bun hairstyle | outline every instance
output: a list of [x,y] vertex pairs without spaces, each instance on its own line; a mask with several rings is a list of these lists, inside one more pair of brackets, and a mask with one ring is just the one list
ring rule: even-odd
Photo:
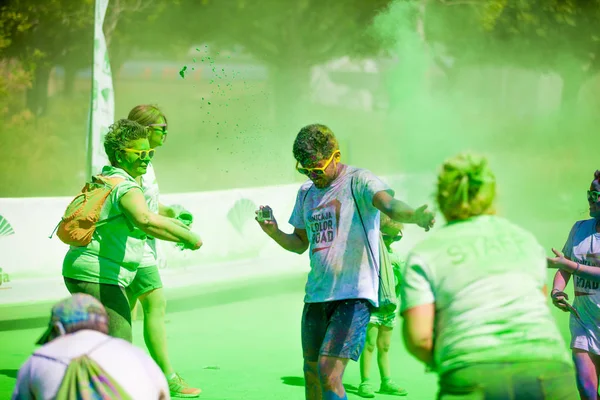
[[596,170],[594,174],[594,180],[600,181],[600,170]]
[[484,157],[468,154],[461,154],[445,161],[438,177],[437,192],[436,198],[441,211],[448,222],[466,219],[475,216],[494,213],[493,204],[496,193],[496,179]]

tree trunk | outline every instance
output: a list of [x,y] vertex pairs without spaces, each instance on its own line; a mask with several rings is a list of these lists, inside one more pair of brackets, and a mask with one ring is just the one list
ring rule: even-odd
[[35,69],[31,87],[27,89],[26,98],[27,106],[32,113],[37,116],[42,116],[45,112],[47,107],[48,93],[48,89],[51,69],[50,66],[40,65]]
[[583,73],[575,74],[571,71],[561,74],[563,84],[561,93],[560,108],[561,114],[567,115],[577,110],[578,97],[585,80]]

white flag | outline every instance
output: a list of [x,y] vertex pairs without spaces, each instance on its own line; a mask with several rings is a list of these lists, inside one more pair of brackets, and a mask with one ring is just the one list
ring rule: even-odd
[[95,0],[94,50],[93,54],[92,85],[89,132],[87,144],[88,158],[88,177],[100,173],[102,167],[109,164],[108,158],[105,153],[103,144],[104,138],[109,126],[114,122],[114,97],[112,77],[108,54],[105,37],[103,31],[103,24],[109,0]]

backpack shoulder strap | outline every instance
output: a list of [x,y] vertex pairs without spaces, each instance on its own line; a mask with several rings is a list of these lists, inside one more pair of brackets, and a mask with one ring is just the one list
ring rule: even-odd
[[351,193],[355,206],[357,212],[363,229],[364,237],[366,241],[367,247],[372,258],[378,270],[379,275],[379,268],[378,261],[375,256],[371,247],[370,242],[368,237],[368,233],[365,226],[361,211],[355,196],[354,189],[354,176],[352,176],[350,184]]
[[119,184],[120,183],[126,180],[125,178],[117,176],[113,176],[109,177],[101,175],[96,175],[98,176],[93,176],[92,179],[94,181],[99,181],[107,184],[113,188]]
[[303,199],[303,205],[310,191],[313,187],[313,185],[311,185],[305,193]]
[[[120,183],[127,179],[117,176],[109,177],[98,175],[99,176],[93,177],[102,182],[110,186],[110,193]],[[96,223],[96,227],[101,226],[116,219],[121,217],[125,217],[124,213],[121,212],[120,214],[101,220]],[[131,227],[130,225],[130,229],[134,229]],[[128,221],[126,217],[126,221]]]

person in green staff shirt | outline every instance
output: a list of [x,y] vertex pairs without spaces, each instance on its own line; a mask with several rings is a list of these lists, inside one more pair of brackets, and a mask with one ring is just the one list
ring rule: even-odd
[[573,364],[545,299],[546,285],[546,256],[544,250],[531,233],[494,214],[496,180],[485,158],[465,154],[446,160],[438,177],[436,202],[448,223],[414,247],[409,254],[401,285],[401,310],[404,341],[409,352],[439,375],[438,400],[497,399],[529,400],[578,399]]

